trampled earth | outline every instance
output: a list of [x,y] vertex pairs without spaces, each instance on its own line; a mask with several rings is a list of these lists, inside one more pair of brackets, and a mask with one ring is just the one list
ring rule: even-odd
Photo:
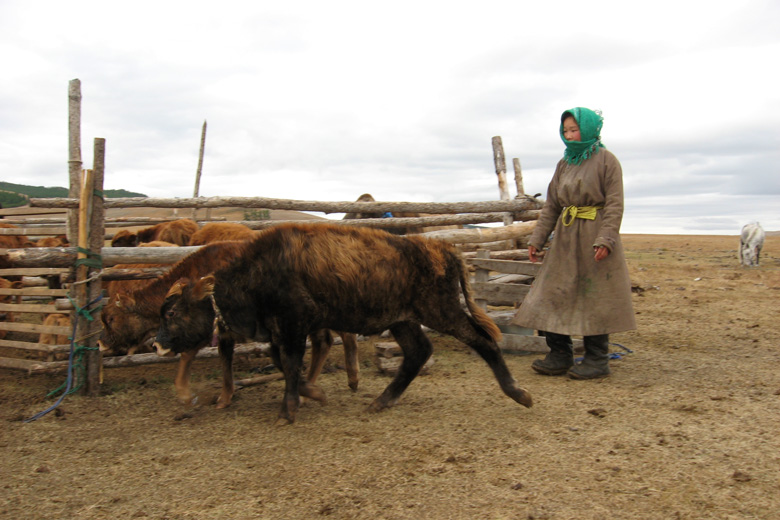
[[[536,355],[506,355],[513,376],[534,396],[535,406],[527,410],[503,395],[484,361],[451,338],[433,335],[435,362],[428,374],[415,379],[396,407],[374,415],[365,410],[390,380],[374,368],[371,343],[361,342],[361,382],[356,393],[348,390],[341,349],[335,346],[319,383],[328,396],[328,404],[304,403],[293,426],[274,427],[284,383],[276,381],[239,390],[231,407],[218,411],[212,404],[219,387],[219,362],[215,359],[196,360],[193,373],[198,405],[184,407],[176,402],[172,383],[175,365],[163,364],[105,370],[104,395],[94,398],[69,395],[55,411],[30,424],[22,421],[54,403],[46,394],[64,382],[64,375],[34,375],[0,369],[0,518],[27,519],[210,519],[415,518],[470,519],[780,519],[780,260],[780,237],[768,236],[759,268],[741,268],[736,260],[737,236],[625,235],[625,242],[639,330],[611,336],[613,351],[624,355],[612,361],[612,376],[595,382],[537,375],[529,368]],[[238,377],[246,376],[270,362],[261,356],[237,359]]]

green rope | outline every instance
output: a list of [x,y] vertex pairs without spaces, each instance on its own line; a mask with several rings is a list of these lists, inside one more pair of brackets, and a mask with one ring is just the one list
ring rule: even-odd
[[77,252],[83,254],[87,255],[87,258],[79,259],[75,260],[74,266],[79,267],[77,266],[83,265],[94,268],[99,269],[103,268],[102,260],[102,256],[80,247],[77,247]]
[[[92,313],[100,310],[106,305],[102,304],[92,309],[80,308],[70,295],[67,295],[68,300],[70,301],[77,314],[82,316],[89,321],[94,321],[94,316],[93,318]],[[91,304],[96,302],[92,302]]]
[[[95,351],[99,349],[95,347],[87,347],[79,345],[76,345],[74,349],[73,360],[73,372],[77,381],[77,384],[63,394],[63,397],[69,395],[76,393],[83,385],[86,378],[86,366],[84,356],[86,351]],[[67,381],[62,383],[59,387],[47,394],[46,397],[50,397],[57,394],[67,387]]]

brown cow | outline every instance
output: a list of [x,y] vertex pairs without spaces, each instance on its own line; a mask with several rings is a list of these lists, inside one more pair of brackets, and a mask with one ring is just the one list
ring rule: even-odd
[[[5,289],[19,289],[23,288],[23,283],[20,281],[11,281],[0,277],[0,288]],[[0,310],[0,322],[6,321],[9,322],[14,322],[14,317],[12,312],[3,310]],[[0,303],[4,304],[8,304],[14,301],[15,297],[11,295],[0,295]],[[0,339],[4,339],[8,331],[0,329]]]
[[[307,334],[324,328],[372,335],[389,328],[405,354],[398,373],[382,394],[373,401],[369,410],[379,411],[395,404],[432,353],[432,344],[422,330],[422,325],[455,337],[470,346],[488,363],[504,393],[524,406],[532,406],[531,394],[516,385],[496,341],[502,336],[497,326],[473,300],[469,287],[466,268],[455,248],[445,242],[416,237],[399,237],[380,230],[332,225],[284,224],[266,230],[254,240],[243,242],[231,263],[200,279],[181,278],[173,284],[160,311],[160,325],[155,344],[160,355],[179,353],[191,355],[203,346],[217,339],[223,368],[223,387],[218,406],[228,406],[234,390],[232,372],[233,334],[270,339],[274,358],[285,374],[286,386],[278,423],[294,422],[301,396],[322,399],[322,391],[302,379],[301,368]],[[468,313],[460,307],[460,296],[465,298]]]
[[[0,248],[6,248],[10,249],[31,247],[32,243],[26,235],[0,235]],[[0,228],[13,229],[19,228],[16,225],[4,223],[0,223]]]
[[199,227],[197,223],[190,219],[180,219],[162,223],[134,232],[126,230],[121,230],[115,234],[111,242],[111,247],[136,247],[142,243],[146,243],[154,241],[164,241],[181,246],[188,245],[193,234],[198,231]]
[[[150,284],[154,279],[145,279],[115,280],[104,282],[104,288],[109,302],[117,300],[118,293],[126,294],[130,294],[145,287]],[[125,342],[114,343],[110,349],[101,343],[101,349],[105,355],[131,355],[154,351],[149,340],[139,344],[129,344]],[[160,267],[169,267],[171,264],[115,264],[114,269],[138,269]],[[154,241],[152,242],[140,244],[139,247],[179,247],[176,245],[168,242],[160,241]]]
[[[183,276],[196,278],[214,271],[231,261],[241,250],[241,241],[220,241],[203,247],[176,264],[164,275],[150,281],[143,281],[131,291],[117,291],[112,294],[101,314],[103,332],[99,343],[102,351],[120,354],[128,352],[128,348],[146,343],[154,334],[159,326],[159,311],[168,290],[173,282]],[[316,331],[310,336],[312,343],[312,356],[309,378],[316,381],[332,343],[332,338],[323,331]],[[190,387],[190,369],[195,356],[195,351],[182,354],[175,382],[178,397],[183,402],[190,402],[192,398]],[[344,338],[345,361],[350,389],[356,390],[358,381],[357,345],[355,341]]]
[[[41,333],[39,339],[39,344],[50,345],[57,345],[68,344],[70,340],[68,335],[61,335],[50,333]],[[55,314],[50,314],[44,319],[43,324],[45,326],[50,326],[71,327],[71,322],[70,317],[64,314],[54,313]]]
[[225,223],[210,223],[206,224],[191,237],[188,245],[193,246],[203,245],[217,241],[232,240],[244,240],[252,238],[258,233],[245,225],[237,223],[223,222]]
[[65,235],[60,235],[58,236],[44,237],[37,240],[33,243],[35,247],[68,247],[69,243]]

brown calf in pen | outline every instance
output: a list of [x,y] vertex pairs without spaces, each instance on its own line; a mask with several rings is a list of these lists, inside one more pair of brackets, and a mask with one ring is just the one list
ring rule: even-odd
[[[101,314],[104,329],[99,343],[102,351],[118,354],[127,353],[129,348],[146,343],[154,334],[159,326],[159,311],[168,290],[173,282],[183,276],[197,278],[214,271],[233,260],[241,252],[242,241],[220,241],[203,247],[174,265],[168,273],[150,281],[141,281],[131,290],[119,290],[113,292]],[[311,334],[312,356],[309,378],[315,381],[332,345],[332,338],[327,331],[316,331]],[[181,357],[175,382],[179,399],[183,402],[191,402],[190,371],[196,352],[185,352]],[[346,369],[350,388],[356,391],[358,382],[357,343],[343,337]],[[244,337],[252,338],[251,333]]]
[[[466,269],[457,251],[444,242],[417,237],[400,237],[378,230],[330,225],[285,224],[264,231],[256,239],[242,243],[231,262],[202,278],[183,277],[173,284],[160,311],[160,326],[155,344],[161,355],[177,353],[190,356],[209,343],[218,342],[223,369],[223,387],[218,406],[228,406],[233,394],[232,360],[235,334],[270,340],[275,361],[284,371],[286,384],[279,422],[294,422],[301,395],[316,399],[324,398],[321,390],[302,379],[301,368],[307,334],[324,328],[373,335],[389,328],[404,352],[404,360],[395,378],[369,408],[378,411],[395,404],[430,356],[433,348],[421,325],[455,337],[470,346],[488,363],[504,393],[523,406],[532,406],[530,393],[516,385],[497,344],[501,334],[497,326],[475,303],[470,292]],[[460,296],[465,297],[468,313],[460,307]]]

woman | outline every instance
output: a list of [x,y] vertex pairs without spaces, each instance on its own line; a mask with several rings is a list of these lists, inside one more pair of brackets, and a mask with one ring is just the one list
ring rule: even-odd
[[[590,379],[604,377],[610,373],[608,361],[608,333],[636,329],[631,299],[631,286],[619,233],[623,211],[623,195],[622,172],[619,160],[601,144],[600,132],[603,124],[601,115],[586,108],[578,107],[564,112],[561,117],[560,135],[566,147],[564,156],[559,162],[548,188],[547,198],[529,243],[529,256],[532,262],[539,261],[539,253],[554,229],[554,238],[536,280],[512,322],[518,325],[544,331],[550,352],[544,359],[534,361],[531,367],[542,375],[567,375],[575,379]],[[574,365],[571,335],[584,335],[585,356],[581,364]]]

